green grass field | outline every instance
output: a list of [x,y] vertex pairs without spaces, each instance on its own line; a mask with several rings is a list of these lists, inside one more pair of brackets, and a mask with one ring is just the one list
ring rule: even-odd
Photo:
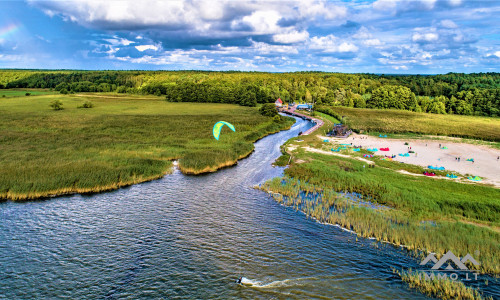
[[46,90],[47,89],[0,89],[0,97],[26,97],[26,93],[27,93],[31,94],[29,96],[47,95],[52,94],[59,94],[59,92]]
[[[169,103],[157,96],[132,96],[112,94],[86,94],[82,95],[42,95],[34,97],[12,97],[0,98],[0,112],[2,119],[0,126],[0,198],[17,200],[30,199],[59,194],[79,192],[97,192],[161,177],[171,169],[173,159],[179,159],[179,166],[184,173],[197,173],[214,171],[220,167],[234,164],[236,160],[249,154],[253,149],[253,142],[264,135],[283,129],[291,125],[291,121],[275,122],[259,114],[257,109],[223,104]],[[212,127],[219,120],[229,121],[237,128],[235,133],[224,127],[219,142],[212,137]],[[51,109],[48,104],[55,99],[62,100],[64,110],[56,111]],[[88,100],[94,104],[94,108],[86,109],[76,107]]]
[[339,107],[329,107],[339,119],[344,115],[344,122],[352,129],[358,131],[364,130],[368,132],[391,133],[412,133],[470,138],[500,142],[500,118],[470,116],[452,115],[444,115],[424,113],[417,113],[408,111],[396,110],[366,109]]

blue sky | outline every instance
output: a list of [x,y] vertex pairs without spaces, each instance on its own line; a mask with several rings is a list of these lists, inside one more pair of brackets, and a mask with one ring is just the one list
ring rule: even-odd
[[182,70],[190,69],[205,70],[234,70],[279,72],[316,70],[321,71],[361,73],[393,73],[432,74],[452,72],[500,72],[500,1],[426,0],[324,1],[200,0],[139,1],[135,0],[107,1],[86,0],[76,1],[0,1],[0,68],[101,69]]

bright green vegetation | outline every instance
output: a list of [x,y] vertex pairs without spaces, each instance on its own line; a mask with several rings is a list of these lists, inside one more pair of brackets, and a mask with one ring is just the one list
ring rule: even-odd
[[338,120],[338,119],[332,116],[325,113],[319,112],[321,111],[317,111],[313,113],[315,113],[315,116],[318,116],[322,118],[323,120],[327,120],[334,124],[342,123]]
[[408,271],[395,271],[401,278],[404,281],[408,283],[410,288],[415,288],[426,295],[443,299],[459,299],[470,300],[493,299],[492,297],[485,298],[475,289],[464,285],[462,281],[455,281],[448,279],[434,277],[430,279],[426,279],[425,275],[421,272],[410,270]]
[[[404,175],[382,166],[376,160],[374,168],[368,167],[367,163],[359,160],[315,153],[305,152],[300,149],[294,152],[292,164],[286,169],[284,178],[276,178],[266,183],[262,188],[277,193],[273,196],[276,200],[300,210],[322,222],[337,224],[354,231],[364,237],[374,237],[378,240],[405,246],[413,250],[417,249],[434,252],[440,255],[450,250],[460,257],[479,249],[480,271],[496,274],[500,274],[500,259],[497,254],[500,244],[500,190],[488,186],[463,184],[457,182]],[[390,209],[376,209],[361,207],[353,204],[337,193],[341,191],[358,192],[374,203],[392,208]],[[323,196],[317,201],[307,201],[298,195],[302,192],[319,193]]]
[[424,76],[357,74],[325,73],[313,72],[281,73],[182,71],[58,71],[26,70],[0,70],[0,88],[54,88],[62,93],[101,92],[113,92],[164,96],[171,102],[199,102],[232,103],[247,106],[254,106],[258,103],[274,102],[278,97],[287,102],[314,102],[319,105],[340,105],[350,107],[390,108],[437,113],[488,116],[498,116],[500,112],[500,73],[459,74],[451,73],[446,75]]
[[344,122],[352,129],[356,131],[361,131],[387,133],[412,133],[461,137],[473,138],[492,141],[500,141],[500,118],[448,115],[443,115],[420,113],[398,110],[364,109],[340,107],[321,107],[317,110],[339,117],[344,116]]
[[[178,159],[181,172],[194,174],[214,171],[221,167],[230,165],[253,151],[253,142],[262,137],[290,126],[293,122],[289,118],[277,121],[260,115],[257,109],[225,104],[168,103],[163,97],[108,94],[88,94],[84,96],[70,95],[0,98],[0,112],[2,119],[0,126],[0,198],[17,200],[30,199],[53,195],[78,192],[98,192],[161,177],[170,170],[174,159]],[[219,142],[213,138],[212,127],[219,120],[228,121],[236,127],[236,133],[224,128]],[[63,110],[53,110],[49,105],[54,99],[62,102]],[[92,109],[77,109],[87,101],[92,101]]]
[[4,90],[0,89],[0,97],[3,97],[5,94],[5,97],[24,97],[28,95],[25,94],[29,93],[30,95],[29,96],[46,95],[51,94],[55,94],[58,92],[39,89],[32,89],[14,90],[10,89],[8,90]]

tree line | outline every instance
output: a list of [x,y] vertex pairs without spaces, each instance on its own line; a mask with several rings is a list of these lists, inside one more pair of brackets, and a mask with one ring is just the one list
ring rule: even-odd
[[442,114],[453,114],[495,116],[500,116],[500,73],[475,73],[471,74],[453,73],[441,75],[395,75],[353,74],[310,72],[280,73],[185,71],[53,71],[28,70],[1,70],[0,75],[0,88],[51,88],[64,93],[95,92],[113,92],[164,96],[170,102],[198,102],[231,103],[248,106],[272,102],[279,98],[286,102],[312,102],[321,105],[375,108],[391,108]]

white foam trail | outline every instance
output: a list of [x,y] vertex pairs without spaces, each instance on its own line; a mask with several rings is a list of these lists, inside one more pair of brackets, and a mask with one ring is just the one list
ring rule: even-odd
[[288,279],[275,281],[268,283],[264,283],[260,281],[250,279],[243,277],[241,281],[241,284],[252,287],[259,288],[271,288],[288,287],[302,285],[299,281],[310,280],[314,280],[318,278],[312,277],[301,278],[293,279]]

